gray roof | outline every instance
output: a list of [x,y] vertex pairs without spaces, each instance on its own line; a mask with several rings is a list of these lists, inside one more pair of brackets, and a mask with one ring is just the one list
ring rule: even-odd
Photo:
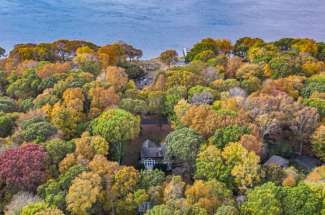
[[269,160],[268,160],[263,164],[267,166],[269,165],[274,164],[275,164],[281,167],[288,167],[289,163],[290,162],[286,159],[280,156],[274,155],[270,157]]
[[308,156],[304,155],[303,155],[296,157],[294,160],[295,163],[299,165],[299,167],[300,167],[308,171],[310,171],[316,167],[322,164],[321,163],[318,159]]
[[163,158],[164,156],[164,151],[163,147],[159,144],[157,144],[152,141],[148,139],[142,144],[141,153],[141,159],[150,158]]

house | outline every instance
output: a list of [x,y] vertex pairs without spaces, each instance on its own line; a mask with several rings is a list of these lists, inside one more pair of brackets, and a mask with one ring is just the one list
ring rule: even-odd
[[158,144],[148,139],[143,142],[140,154],[140,165],[144,167],[146,169],[151,169],[161,167],[166,165],[165,161],[164,160],[165,149],[164,145]]

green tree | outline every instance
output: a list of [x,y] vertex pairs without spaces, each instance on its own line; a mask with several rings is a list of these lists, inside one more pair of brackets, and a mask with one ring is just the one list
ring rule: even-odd
[[181,99],[186,97],[187,92],[186,88],[182,86],[177,86],[179,87],[175,87],[168,89],[164,97],[163,102],[163,113],[171,119],[173,119],[175,116],[174,111],[174,107],[178,102]]
[[269,62],[272,58],[276,56],[278,53],[277,47],[276,47],[273,45],[265,45],[267,46],[258,47],[254,46],[248,49],[248,58],[250,62],[255,63],[265,63]]
[[174,131],[169,134],[166,138],[166,157],[172,161],[184,161],[190,164],[193,164],[200,146],[203,140],[201,136],[196,133],[191,129],[187,128],[182,128]]
[[186,57],[186,61],[189,62],[193,60],[197,54],[201,53],[201,52],[210,50],[211,51],[215,54],[217,55],[219,51],[219,48],[215,40],[211,38],[205,38],[193,46],[193,47],[187,55]]
[[[261,186],[256,187],[248,193],[247,198],[247,200],[242,204],[240,208],[241,214],[246,215],[278,215],[282,214],[281,202],[279,197],[281,196],[279,194],[281,189],[274,184],[270,182],[265,184]],[[286,204],[286,202],[283,203]]]
[[11,135],[12,132],[15,126],[15,122],[17,117],[16,118],[15,114],[12,114],[0,112],[0,137],[2,137],[3,138],[8,136]]
[[66,208],[66,203],[65,198],[69,188],[72,182],[77,176],[83,172],[88,171],[88,168],[78,164],[71,167],[63,174],[61,175],[56,179],[49,179],[46,183],[39,186],[37,190],[37,194],[43,199],[45,200],[45,202],[51,205],[54,205],[59,208],[63,210],[67,209]]
[[318,45],[318,50],[317,57],[318,59],[324,61],[325,59],[325,44],[324,42],[320,42],[316,44]]
[[206,62],[212,58],[213,58],[217,55],[211,50],[206,50],[204,51],[203,51],[199,53],[196,55],[195,56],[193,60],[197,60],[201,61]]
[[18,107],[15,100],[12,99],[8,97],[0,97],[0,112],[5,112],[5,113],[18,111]]
[[29,120],[26,120],[21,123],[20,124],[21,129],[19,132],[19,136],[20,134],[23,139],[23,140],[28,142],[33,141],[36,143],[40,143],[45,141],[55,134],[57,133],[57,129],[50,123],[46,120],[42,118],[38,117],[36,117]]
[[240,140],[241,136],[245,134],[249,134],[251,131],[252,130],[247,127],[238,125],[232,125],[234,126],[230,126],[223,128],[217,129],[212,137],[209,138],[209,143],[211,143],[222,149],[223,148],[229,143],[232,142],[236,142]]
[[140,66],[134,63],[126,62],[122,62],[124,63],[119,63],[118,66],[124,68],[126,73],[127,74],[129,79],[137,79],[144,76],[146,74],[143,68]]
[[269,63],[270,67],[272,71],[272,78],[282,78],[287,77],[291,75],[298,75],[302,72],[302,68],[301,67],[295,60],[292,56],[283,54],[273,58]]
[[34,202],[36,203],[31,203],[25,206],[22,210],[20,214],[21,215],[35,215],[35,214],[46,210],[50,208],[50,207],[47,203],[43,202]]
[[163,171],[156,169],[152,170],[142,170],[140,173],[140,179],[139,186],[144,189],[148,190],[151,187],[162,185],[165,179],[165,174]]
[[115,147],[113,154],[118,161],[121,161],[123,152],[123,145],[128,141],[133,139],[137,137],[140,131],[140,119],[138,116],[134,116],[130,113],[124,110],[116,108],[108,110],[104,112],[97,118],[92,121],[90,125],[90,130],[92,134],[96,135],[100,135],[105,138],[108,142],[113,143],[113,147]]
[[199,179],[208,180],[216,179],[223,182],[228,184],[230,188],[232,184],[232,180],[230,173],[231,169],[227,166],[226,166],[225,162],[222,158],[222,152],[217,148],[213,145],[210,145],[206,147],[203,146],[196,159],[195,168],[196,166],[195,174],[195,178]]
[[256,47],[264,45],[264,41],[262,39],[258,38],[257,38],[244,37],[237,40],[234,47],[234,51],[235,55],[239,56],[243,58],[245,58],[249,49],[254,46]]
[[316,108],[321,117],[325,117],[325,99],[319,98],[309,98],[304,100],[304,104],[310,107],[312,107]]
[[216,213],[214,214],[217,215],[239,215],[239,212],[237,208],[233,206],[227,205],[223,205],[218,208]]
[[317,193],[313,192],[309,187],[302,183],[295,187],[286,187],[282,189],[281,195],[283,196],[281,200],[283,202],[282,206],[284,215],[311,215],[320,214],[320,211],[322,207],[321,200],[318,196]]
[[119,107],[133,114],[145,114],[147,111],[147,105],[145,101],[140,99],[126,98],[124,99],[122,99],[119,104]]
[[43,144],[50,158],[50,164],[49,168],[52,175],[54,176],[58,176],[58,165],[61,160],[69,153],[71,153],[74,151],[75,147],[74,143],[71,141],[66,141],[59,139],[56,138],[48,141],[44,143]]
[[6,92],[10,97],[22,99],[26,99],[32,97],[34,97],[40,93],[40,89],[39,88],[41,81],[41,80],[33,69],[28,69],[30,70],[25,71],[22,77],[18,78],[18,79],[11,83],[9,85]]

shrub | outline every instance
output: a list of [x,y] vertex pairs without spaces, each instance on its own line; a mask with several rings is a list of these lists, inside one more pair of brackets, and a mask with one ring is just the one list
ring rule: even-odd
[[19,102],[19,106],[22,111],[27,112],[29,110],[33,109],[34,105],[33,102],[33,98],[27,98],[29,99],[25,99]]
[[219,79],[221,80],[216,80],[211,83],[211,87],[217,91],[220,92],[224,91],[228,91],[230,89],[235,87],[239,87],[240,85],[240,83],[235,79],[229,79],[225,80]]
[[5,113],[18,111],[18,107],[15,101],[15,100],[12,99],[8,97],[0,97],[0,112],[5,112]]
[[195,86],[189,89],[188,94],[188,98],[190,101],[195,94],[199,94],[205,92],[209,92],[213,95],[217,93],[212,89],[208,87],[200,86],[202,85],[199,85]]
[[11,114],[6,114],[2,112],[0,112],[0,137],[5,137],[10,136],[15,126],[15,122],[16,118],[15,115]]
[[34,119],[27,120],[23,122],[21,126],[22,130],[20,131],[20,135],[22,135],[23,139],[28,142],[31,141],[35,141],[36,143],[40,143],[45,141],[50,137],[55,134],[56,134],[57,130],[52,124],[41,118],[32,118]]

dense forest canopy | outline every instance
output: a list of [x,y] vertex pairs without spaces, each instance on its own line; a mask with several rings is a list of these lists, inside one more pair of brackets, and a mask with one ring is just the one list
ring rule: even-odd
[[[60,40],[49,43],[31,44],[18,44],[8,54],[0,47],[0,214],[11,215],[59,215],[63,214],[80,215],[96,214],[197,215],[304,215],[325,214],[325,142],[325,43],[306,38],[284,38],[270,43],[258,38],[243,37],[233,43],[226,39],[206,38],[193,45],[184,58],[179,56],[175,50],[165,50],[157,59],[142,61],[142,51],[128,44],[121,42],[99,46],[90,42],[75,40]],[[144,163],[130,163],[130,154],[139,153],[143,139],[150,139],[160,146],[162,154],[160,160],[155,160],[158,156],[147,157]],[[161,137],[167,128],[167,135]]]

